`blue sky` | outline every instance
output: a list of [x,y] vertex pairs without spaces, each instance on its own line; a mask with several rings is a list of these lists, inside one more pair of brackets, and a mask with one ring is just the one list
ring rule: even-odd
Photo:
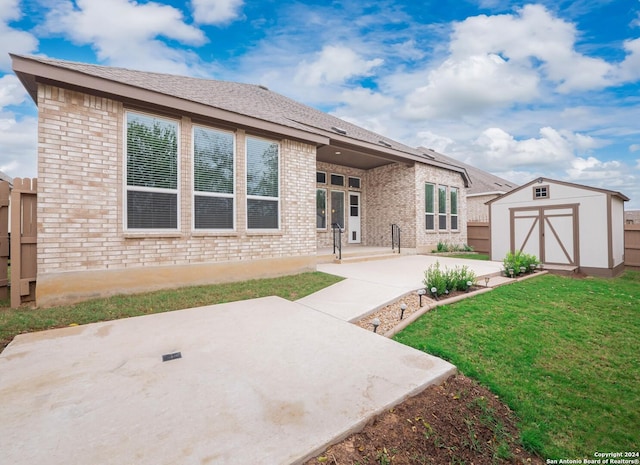
[[397,0],[326,2],[215,0],[165,1],[99,0],[0,0],[0,170],[12,176],[36,177],[37,109],[11,70],[8,53],[41,55],[61,59],[267,85],[270,89],[409,145],[429,147],[517,183],[524,183],[541,176],[616,190],[631,198],[626,209],[640,209],[640,0],[547,0],[531,3],[502,0]]

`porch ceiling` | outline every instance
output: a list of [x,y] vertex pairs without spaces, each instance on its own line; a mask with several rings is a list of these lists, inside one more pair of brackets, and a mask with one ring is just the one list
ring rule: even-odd
[[[317,161],[345,166],[355,168],[366,170],[390,164],[399,161],[391,158],[384,157],[379,154],[374,154],[370,152],[366,152],[349,148],[332,145],[326,145],[317,148]],[[408,161],[404,160],[405,164]]]

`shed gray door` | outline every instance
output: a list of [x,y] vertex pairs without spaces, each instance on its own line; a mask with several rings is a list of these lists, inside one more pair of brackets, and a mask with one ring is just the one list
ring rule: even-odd
[[563,205],[561,206],[547,206],[535,208],[517,208],[511,209],[511,251],[521,250],[526,253],[535,255],[542,263],[577,266],[579,262],[578,241],[578,205]]

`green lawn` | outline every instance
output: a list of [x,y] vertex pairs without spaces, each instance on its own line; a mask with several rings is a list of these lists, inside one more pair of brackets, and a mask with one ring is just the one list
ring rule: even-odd
[[185,288],[133,295],[125,295],[83,302],[75,305],[55,307],[46,309],[32,309],[26,306],[15,309],[8,308],[9,301],[0,302],[0,352],[18,334],[66,326],[73,324],[83,324],[208,305],[249,299],[274,295],[293,301],[308,295],[342,280],[343,278],[318,272],[311,272],[297,275],[268,279],[253,280],[244,282]]
[[466,375],[476,379],[502,398],[518,414],[524,445],[546,458],[562,459],[592,458],[595,451],[637,451],[640,441],[640,272],[628,272],[616,279],[575,279],[546,275],[498,288],[491,292],[431,311],[395,337],[398,341],[451,361]]
[[448,255],[453,258],[471,259],[478,260],[485,260],[485,261],[489,260],[489,255],[487,254],[475,253],[455,253],[455,254]]

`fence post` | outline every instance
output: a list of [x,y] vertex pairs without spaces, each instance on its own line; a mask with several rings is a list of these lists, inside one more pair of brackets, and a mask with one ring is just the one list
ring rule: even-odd
[[11,307],[18,307],[21,303],[35,300],[35,286],[37,271],[37,179],[23,178],[14,178],[11,195],[11,230],[12,234],[11,249]]
[[9,258],[10,254],[9,243],[9,211],[10,189],[10,183],[6,181],[0,181],[0,299],[6,299],[9,295],[8,289],[9,285],[8,276]]

